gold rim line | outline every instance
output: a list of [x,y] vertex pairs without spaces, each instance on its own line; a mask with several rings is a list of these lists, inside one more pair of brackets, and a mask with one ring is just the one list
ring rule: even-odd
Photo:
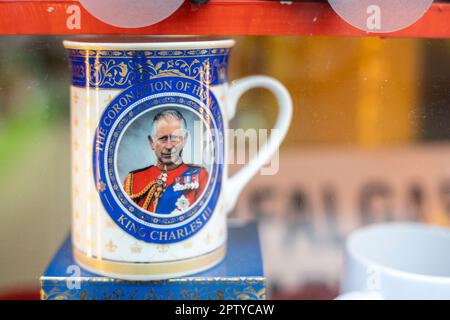
[[156,46],[150,47],[152,46],[129,46],[129,47],[117,45],[113,43],[109,45],[105,46],[90,46],[85,43],[79,44],[66,43],[66,41],[63,41],[63,45],[65,49],[73,50],[94,51],[167,51],[174,50],[172,51],[183,50],[197,50],[220,49],[230,49],[234,48],[235,43],[227,44],[206,44],[202,46],[162,46],[160,47]]
[[66,49],[85,50],[110,50],[127,51],[140,50],[138,51],[146,50],[150,51],[169,50],[191,50],[214,49],[226,49],[233,48],[236,42],[235,40],[230,38],[218,39],[192,40],[182,41],[182,38],[174,38],[174,41],[147,41],[133,42],[131,38],[128,42],[123,38],[124,42],[116,42],[112,41],[104,42],[85,41],[88,39],[75,39],[71,40],[70,38],[62,41],[63,45]]
[[196,257],[187,259],[168,262],[144,263],[137,263],[117,262],[88,257],[82,252],[75,248],[73,252],[75,259],[81,264],[93,269],[113,274],[132,275],[158,275],[175,274],[203,268],[213,264],[223,259],[226,252],[226,246],[224,245],[209,253]]
[[[145,59],[155,59],[162,58],[160,59],[179,58],[194,58],[199,57],[203,58],[208,57],[218,57],[225,56],[229,55],[229,51],[228,53],[214,54],[197,54],[189,56],[187,55],[178,55],[156,56],[146,56]],[[106,59],[137,59],[133,56],[121,56],[103,55],[99,56],[93,55],[82,55],[68,54],[69,59],[70,58],[84,58],[84,59],[88,58],[97,59],[95,58]],[[102,51],[99,49],[79,49],[82,51]],[[113,50],[116,51],[139,51],[137,50]]]

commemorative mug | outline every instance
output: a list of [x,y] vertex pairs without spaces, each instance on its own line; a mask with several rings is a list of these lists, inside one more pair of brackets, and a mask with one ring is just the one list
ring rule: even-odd
[[450,299],[450,257],[449,253],[450,241],[450,230],[446,228],[416,223],[396,222],[365,227],[350,234],[346,242],[345,255],[345,263],[340,295],[337,299],[362,299]]
[[[71,67],[72,216],[72,238],[74,259],[85,269],[111,277],[134,280],[164,279],[199,272],[219,263],[226,254],[227,215],[233,208],[242,189],[277,150],[289,127],[292,113],[292,101],[285,87],[276,80],[266,76],[252,76],[228,83],[227,73],[230,51],[234,44],[234,40],[192,37],[142,37],[138,38],[110,37],[106,38],[85,38],[65,40]],[[246,166],[229,178],[227,169],[228,121],[235,116],[236,105],[241,95],[248,90],[257,87],[267,88],[277,97],[279,112],[274,131],[265,144]]]

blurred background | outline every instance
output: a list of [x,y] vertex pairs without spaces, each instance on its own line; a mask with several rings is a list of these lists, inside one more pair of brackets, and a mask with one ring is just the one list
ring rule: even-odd
[[[256,74],[266,74],[277,78],[286,85],[294,100],[293,123],[278,156],[279,172],[275,175],[258,175],[245,189],[233,214],[235,218],[259,220],[269,298],[300,299],[328,299],[337,296],[342,262],[342,245],[347,233],[363,225],[384,221],[407,220],[450,226],[450,40],[361,38],[357,37],[265,37],[239,36],[231,60],[230,79]],[[70,229],[70,156],[69,65],[59,37],[30,36],[0,36],[0,298],[39,298],[39,276]],[[234,128],[271,128],[276,114],[276,100],[267,91],[255,89],[246,94],[240,101],[237,116],[231,123]]]

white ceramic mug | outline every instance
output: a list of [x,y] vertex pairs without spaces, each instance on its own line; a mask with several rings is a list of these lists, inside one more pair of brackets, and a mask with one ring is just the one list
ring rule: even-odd
[[450,229],[417,223],[394,223],[374,225],[363,228],[351,233],[346,242],[345,264],[339,299],[450,299]]
[[[289,127],[292,113],[292,101],[285,87],[276,80],[266,76],[253,76],[229,83],[227,76],[229,53],[235,41],[192,37],[142,38],[111,37],[105,38],[78,39],[63,41],[68,50],[72,69],[71,97],[73,184],[73,248],[76,261],[88,270],[114,277],[140,280],[161,279],[194,273],[210,267],[221,261],[225,255],[226,235],[226,216],[233,208],[242,189],[277,150]],[[256,156],[234,176],[229,177],[227,171],[228,121],[235,116],[236,106],[240,96],[248,90],[257,87],[267,88],[278,100],[279,114],[275,126],[278,134],[272,135]]]

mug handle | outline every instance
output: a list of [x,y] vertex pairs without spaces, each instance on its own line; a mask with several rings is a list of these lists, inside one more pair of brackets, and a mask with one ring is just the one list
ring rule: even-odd
[[376,291],[352,291],[350,292],[342,293],[342,294],[335,298],[335,300],[384,300],[383,296],[378,292]]
[[245,186],[266,162],[268,162],[274,153],[279,147],[287,132],[292,118],[292,100],[286,88],[277,80],[271,77],[258,75],[259,76],[250,76],[234,81],[229,88],[228,97],[227,115],[229,120],[233,118],[236,112],[237,103],[242,95],[247,91],[254,88],[263,88],[267,89],[273,93],[277,100],[279,113],[274,128],[277,129],[276,134],[271,134],[265,145],[259,151],[249,162],[249,163],[228,179],[228,183],[225,189],[226,195],[225,211],[228,213],[234,208],[240,193]]

